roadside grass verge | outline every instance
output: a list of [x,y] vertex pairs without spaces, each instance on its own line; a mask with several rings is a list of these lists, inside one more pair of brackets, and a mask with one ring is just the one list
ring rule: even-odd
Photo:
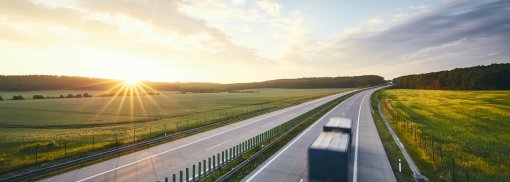
[[[400,182],[409,182],[414,181],[413,174],[408,164],[399,148],[395,142],[379,113],[378,103],[382,94],[383,90],[378,90],[372,94],[371,99],[371,107],[373,112],[372,115],[377,129],[389,161],[396,178]],[[399,168],[398,163],[401,158],[402,172],[399,172]]]

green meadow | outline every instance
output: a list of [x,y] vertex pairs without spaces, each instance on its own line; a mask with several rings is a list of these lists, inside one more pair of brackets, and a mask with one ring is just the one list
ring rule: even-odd
[[[14,169],[56,159],[84,154],[89,152],[107,147],[115,146],[172,133],[233,118],[240,118],[248,115],[267,112],[301,103],[336,93],[347,91],[353,89],[256,89],[241,93],[194,93],[183,94],[175,92],[161,92],[161,95],[143,96],[100,97],[84,98],[9,100],[0,101],[0,155],[0,174]],[[48,95],[57,95],[71,93],[76,93],[67,91],[41,91],[33,94]],[[77,91],[82,94],[87,91]],[[8,93],[14,96],[18,93]],[[0,95],[6,93],[0,91]]]
[[420,169],[432,181],[510,181],[510,123],[510,91],[456,91],[422,90],[389,89],[383,91],[383,111],[410,153]]

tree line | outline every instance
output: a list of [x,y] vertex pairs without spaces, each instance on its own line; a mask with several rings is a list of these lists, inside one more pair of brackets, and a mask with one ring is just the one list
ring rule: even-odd
[[[43,95],[37,95],[37,94],[32,96],[32,99],[45,99],[62,98],[86,98],[93,97],[93,95],[86,93],[82,94],[84,95],[80,94],[69,94],[65,96],[63,95],[58,96],[60,97],[46,97]],[[16,95],[12,96],[11,100],[25,100],[25,97],[22,95]],[[1,95],[0,97],[0,101],[3,101],[4,99]]]
[[505,63],[501,64],[493,64],[485,66],[478,66],[463,68],[457,68],[452,70],[403,76],[393,79],[393,83],[399,88],[428,89],[457,90],[505,90],[510,89],[510,63]]
[[147,84],[158,90],[168,90],[184,92],[224,92],[226,91],[231,92],[235,90],[253,89],[260,88],[282,88],[301,89],[324,88],[345,88],[366,87],[387,84],[383,77],[374,75],[363,75],[365,76],[341,77],[314,77],[291,79],[281,79],[258,82],[225,84],[211,83],[161,83],[163,82]]
[[[365,76],[342,77],[315,77],[292,79],[282,79],[259,82],[223,84],[218,83],[192,82],[183,83],[179,82],[149,82],[145,81],[142,83],[158,91],[201,92],[221,92],[246,89],[263,88],[298,88],[302,89],[315,88],[345,88],[362,87],[379,85],[387,83],[383,77],[375,75],[363,75]],[[103,79],[72,76],[33,75],[0,76],[0,90],[7,91],[23,91],[46,90],[107,90],[123,82],[118,80]]]

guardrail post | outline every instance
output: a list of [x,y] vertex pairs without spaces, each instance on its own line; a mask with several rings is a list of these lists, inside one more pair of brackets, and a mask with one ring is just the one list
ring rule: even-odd
[[202,164],[200,161],[198,164],[198,178],[200,179],[201,178],[202,170]]
[[239,157],[241,154],[241,143],[237,145],[237,149],[238,147],[237,152],[237,156]]
[[174,174],[172,175],[173,181],[174,182],[176,182],[176,174]]
[[186,176],[184,177],[186,177],[185,181],[188,182],[189,182],[189,168],[186,168]]
[[220,164],[220,154],[218,153],[216,154],[217,158],[217,168],[219,168]]
[[212,168],[215,169],[216,167],[215,168],[216,164],[216,157],[217,156],[213,155],[213,159]]
[[183,172],[181,169],[179,176],[179,181],[182,182],[183,182]]
[[232,148],[233,152],[232,154],[232,158],[233,160],[236,156],[236,146],[233,146],[233,150]]
[[221,154],[221,158],[220,162],[221,160],[220,164],[223,165],[224,165],[224,161],[225,163],[224,158],[225,160],[224,156],[225,158],[224,151],[222,151]]
[[242,142],[241,145],[241,153],[244,153],[245,149],[245,142]]
[[197,165],[193,164],[192,173],[192,181],[196,181],[195,178],[196,180],[195,176],[196,172],[196,166]]
[[203,177],[205,177],[207,173],[206,166],[206,160],[203,160]]
[[168,182],[168,177],[165,177],[165,182]]
[[211,157],[209,157],[208,160],[208,173],[211,173]]
[[228,163],[228,149],[225,149],[224,153],[225,152],[223,160],[224,160],[224,164]]
[[229,148],[229,154],[228,157],[229,155],[228,161],[230,162],[232,158],[232,148],[233,147]]

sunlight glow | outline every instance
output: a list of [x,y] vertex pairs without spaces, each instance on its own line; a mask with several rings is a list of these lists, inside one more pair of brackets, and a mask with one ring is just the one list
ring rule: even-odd
[[134,78],[125,78],[124,77],[123,82],[125,85],[133,86],[138,85],[141,81],[141,80]]

